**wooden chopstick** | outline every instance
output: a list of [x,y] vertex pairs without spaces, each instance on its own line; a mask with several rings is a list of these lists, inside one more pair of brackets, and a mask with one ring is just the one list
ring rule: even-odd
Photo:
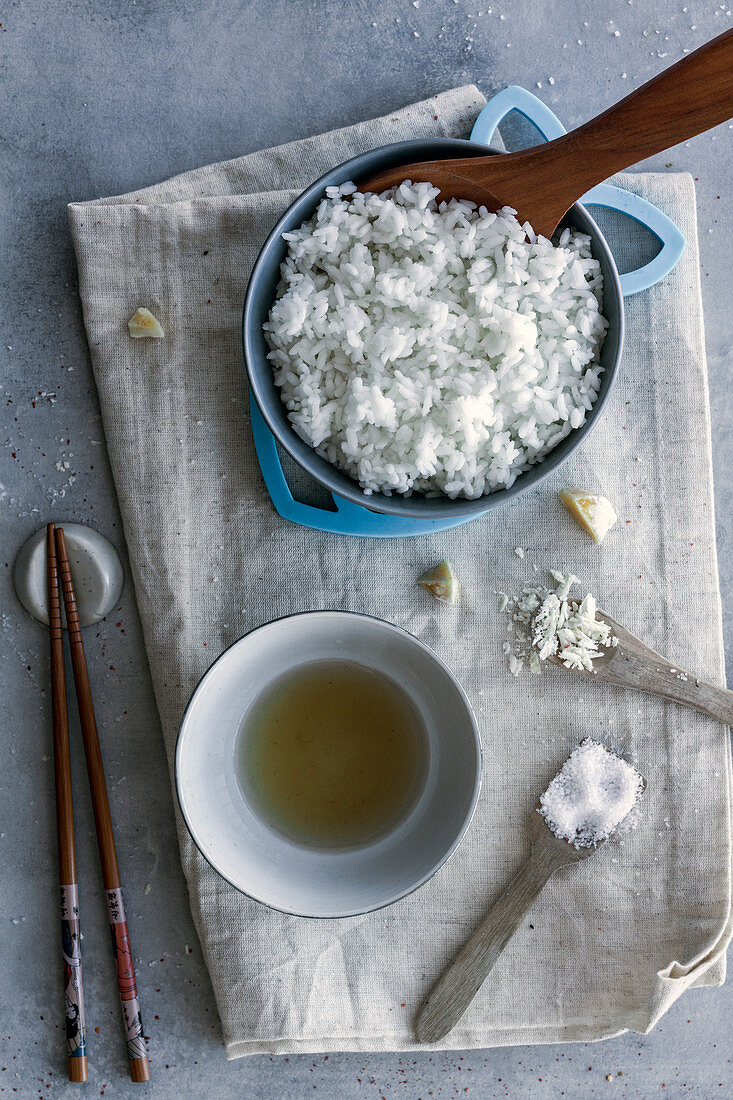
[[59,571],[65,604],[69,642],[100,857],[117,972],[117,977],[131,1078],[135,1082],[146,1082],[151,1074],[145,1045],[129,936],[124,907],[106,785],[89,679],[68,556],[63,530],[57,527],[55,534]]
[[66,1046],[69,1080],[78,1083],[87,1081],[85,1020],[75,848],[68,720],[63,645],[63,635],[56,550],[53,524],[47,524],[47,573],[52,699],[54,758],[58,853],[61,906],[61,925],[64,977]]

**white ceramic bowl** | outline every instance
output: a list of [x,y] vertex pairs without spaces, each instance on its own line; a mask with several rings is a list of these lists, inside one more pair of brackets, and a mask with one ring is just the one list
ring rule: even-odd
[[[296,915],[335,918],[363,913],[392,903],[425,883],[453,853],[467,829],[477,801],[481,777],[481,747],[476,721],[464,692],[449,668],[426,646],[404,630],[381,620],[344,611],[317,611],[287,617],[262,626],[230,646],[209,669],[194,692],[183,717],[176,750],[175,769],[179,804],[193,839],[209,863],[236,888],[271,907]],[[410,810],[395,830],[364,846],[345,849],[317,849],[293,842],[272,828],[250,805],[235,767],[245,712],[270,682],[299,665],[335,658],[357,662],[391,678],[408,694],[424,725],[426,745],[425,784]]]

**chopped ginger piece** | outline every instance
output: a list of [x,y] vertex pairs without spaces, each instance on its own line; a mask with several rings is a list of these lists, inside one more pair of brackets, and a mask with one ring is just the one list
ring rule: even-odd
[[156,317],[146,308],[140,307],[128,322],[129,333],[131,337],[137,339],[146,337],[153,338],[163,338],[165,334],[163,329]]
[[444,560],[433,569],[425,573],[419,578],[417,583],[431,592],[435,598],[442,602],[453,604],[457,602],[460,590],[460,584],[449,562]]
[[582,527],[592,536],[596,543],[601,543],[608,531],[617,522],[617,516],[609,500],[598,494],[577,489],[563,489],[559,494],[561,501],[569,512],[578,523]]

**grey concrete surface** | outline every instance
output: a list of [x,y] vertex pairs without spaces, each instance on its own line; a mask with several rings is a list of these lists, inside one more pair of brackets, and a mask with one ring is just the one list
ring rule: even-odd
[[[329,0],[0,0],[1,375],[3,407],[0,504],[2,531],[2,767],[0,774],[0,957],[2,969],[0,1093],[62,1097],[73,1091],[64,1083],[46,635],[21,612],[9,579],[14,555],[29,533],[50,518],[91,523],[124,548],[83,332],[65,212],[66,202],[123,192],[205,163],[362,119],[470,79],[488,95],[513,82],[540,93],[569,125],[578,123],[732,23],[728,6],[691,0]],[[190,916],[176,848],[170,787],[132,591],[127,587],[118,610],[86,637],[109,779],[153,1073],[149,1095],[161,1098],[368,1098],[688,1096],[732,1096],[730,1022],[733,986],[689,993],[648,1037],[630,1033],[595,1046],[528,1047],[445,1055],[350,1054],[225,1061],[213,997]],[[733,582],[731,444],[730,180],[733,167],[733,134],[726,125],[651,161],[654,167],[689,171],[696,177],[712,405],[720,567],[724,604],[729,606]],[[85,971],[90,1028],[90,1094],[123,1098],[141,1092],[127,1082],[86,781],[76,753],[78,859],[84,884]],[[724,622],[730,651],[733,615]]]

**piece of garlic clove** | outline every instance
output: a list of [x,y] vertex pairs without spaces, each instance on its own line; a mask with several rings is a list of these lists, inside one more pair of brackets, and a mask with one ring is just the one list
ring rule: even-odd
[[573,517],[593,538],[599,544],[603,541],[608,531],[617,521],[617,515],[609,500],[600,494],[578,489],[564,489],[559,492],[560,499],[567,510]]
[[159,339],[165,336],[164,330],[155,316],[146,308],[140,307],[128,322],[128,327],[130,335],[133,339],[146,338],[154,338]]
[[442,561],[433,569],[420,576],[417,583],[431,592],[434,597],[442,602],[453,604],[457,602],[460,590],[460,584],[452,568],[451,564],[447,561]]

